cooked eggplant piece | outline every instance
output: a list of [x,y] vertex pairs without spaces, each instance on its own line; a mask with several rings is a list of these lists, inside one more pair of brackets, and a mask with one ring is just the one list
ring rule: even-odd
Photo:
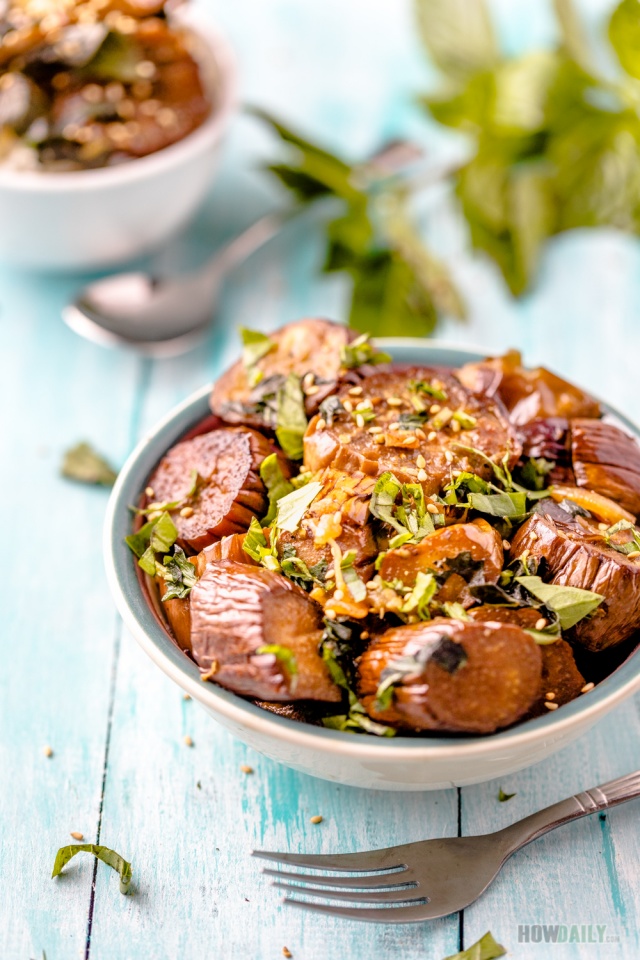
[[599,403],[584,391],[543,367],[528,369],[523,367],[520,352],[510,351],[503,356],[463,366],[458,373],[461,382],[470,389],[485,394],[499,396],[504,403],[514,424],[522,425],[538,418],[561,417],[569,419],[577,417],[599,417],[601,413]]
[[[540,696],[542,680],[542,656],[539,645],[518,626],[511,624],[463,622],[446,618],[438,618],[432,621],[393,628],[373,640],[361,658],[358,667],[358,694],[368,714],[375,719],[402,729],[479,733],[489,733],[514,723],[528,712]],[[386,698],[383,691],[387,682]]]
[[341,691],[332,681],[318,650],[322,632],[322,611],[303,590],[282,576],[261,567],[254,567],[229,560],[207,563],[203,574],[191,591],[191,628],[192,652],[196,663],[220,685],[242,695],[270,701],[314,700],[336,702],[341,700]]
[[[546,714],[550,708],[544,706],[547,701],[560,706],[571,701],[581,694],[585,679],[578,669],[571,645],[562,638],[553,643],[540,645],[542,660],[542,677],[541,696],[532,707],[529,715],[532,717]],[[495,622],[515,624],[524,629],[534,629],[540,618],[540,611],[532,607],[511,608],[485,604],[468,611],[469,617],[477,622]]]
[[[162,602],[162,609],[171,629],[174,638],[181,649],[191,652],[191,625],[190,598],[174,597]],[[158,576],[159,593],[161,599],[165,591],[164,580]]]
[[594,419],[575,419],[571,425],[571,451],[574,471],[577,485],[592,490],[618,502],[635,516],[640,515],[640,448],[635,440],[615,425]]
[[246,531],[253,517],[265,515],[267,508],[266,491],[258,472],[261,461],[273,451],[271,445],[260,433],[243,428],[229,428],[214,431],[177,444],[165,456],[149,481],[153,503],[145,505],[148,512],[154,504],[177,503],[177,507],[171,510],[172,519],[178,530],[178,544],[193,551],[199,551],[223,536]]
[[341,366],[341,349],[356,336],[355,332],[342,325],[324,319],[306,319],[286,325],[269,336],[273,346],[249,368],[241,359],[229,369],[215,383],[210,399],[211,411],[230,423],[241,423],[260,428],[276,426],[276,395],[285,378],[292,372],[301,378],[307,416],[313,415],[322,401],[335,390],[339,381],[347,372]]
[[570,631],[573,639],[590,651],[598,651],[620,643],[640,626],[640,565],[637,559],[631,559],[608,544],[594,519],[579,515],[575,516],[553,503],[542,501],[537,512],[519,529],[512,541],[511,555],[516,558],[525,554],[538,561],[545,560],[545,580],[556,585],[576,587],[594,592],[604,597],[603,601],[591,615],[579,621]]
[[456,564],[449,562],[466,554],[470,557],[472,575],[478,574],[484,583],[497,583],[504,561],[502,541],[496,530],[485,520],[477,519],[470,523],[456,524],[439,529],[427,536],[418,544],[407,544],[387,552],[380,566],[380,575],[384,581],[400,580],[406,586],[414,586],[418,572],[433,571],[440,574],[451,570],[457,572]]
[[498,464],[506,456],[513,467],[521,452],[520,443],[500,404],[469,392],[449,373],[421,367],[414,367],[401,371],[375,373],[362,381],[362,392],[355,396],[344,390],[328,411],[323,411],[311,421],[304,438],[304,467],[314,472],[330,466],[335,470],[375,477],[389,470],[402,482],[420,482],[426,495],[436,494],[449,478],[453,469],[469,471],[487,479],[493,478],[492,468],[482,456],[462,447],[473,448]]

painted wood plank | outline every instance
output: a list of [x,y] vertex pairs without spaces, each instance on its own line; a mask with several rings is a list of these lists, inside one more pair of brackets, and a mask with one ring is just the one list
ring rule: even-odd
[[[128,451],[131,412],[136,390],[137,362],[88,346],[62,327],[58,311],[71,284],[19,278],[2,271],[0,278],[3,342],[11,347],[2,364],[0,442],[3,452],[0,479],[4,539],[2,584],[5,598],[0,644],[3,665],[0,674],[0,867],[0,954],[7,960],[25,960],[46,950],[50,960],[83,958],[93,863],[84,861],[55,883],[49,878],[56,849],[70,841],[69,832],[77,829],[93,840],[98,813],[111,668],[117,623],[106,585],[100,550],[101,525],[108,492],[75,485],[58,477],[62,450],[83,438],[94,441],[117,465]],[[45,744],[55,751],[49,760],[43,754]]]
[[[280,905],[278,896],[249,855],[251,848],[324,852],[364,849],[412,838],[455,834],[457,827],[457,797],[454,790],[424,794],[396,794],[351,789],[312,778],[280,766],[240,744],[155,669],[131,638],[125,635],[119,670],[102,830],[134,864],[135,895],[120,897],[116,878],[106,868],[99,870],[90,957],[95,960],[147,957],[154,960],[193,959],[218,954],[230,959],[279,957],[285,944],[295,957],[316,960],[335,955],[364,960],[372,956],[413,958],[440,957],[458,950],[457,918],[405,928],[327,921]],[[310,816],[323,815],[323,824],[311,825]],[[253,775],[241,772],[243,763],[253,767]],[[185,746],[183,736],[192,736],[194,747]]]

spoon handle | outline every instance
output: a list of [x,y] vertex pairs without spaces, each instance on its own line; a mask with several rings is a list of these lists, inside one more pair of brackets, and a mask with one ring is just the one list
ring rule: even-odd
[[266,214],[257,220],[226,244],[214,254],[202,271],[211,278],[220,279],[229,271],[242,262],[274,236],[289,219],[294,215],[295,211],[284,211]]

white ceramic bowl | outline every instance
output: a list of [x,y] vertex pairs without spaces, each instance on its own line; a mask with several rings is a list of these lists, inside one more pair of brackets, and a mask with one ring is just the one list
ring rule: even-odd
[[214,174],[221,141],[235,103],[236,88],[234,63],[230,49],[220,35],[195,30],[187,24],[195,39],[195,52],[205,83],[216,106],[202,125],[182,140],[153,154],[109,168],[61,173],[0,169],[0,262],[27,268],[73,270],[104,267],[123,262],[157,247],[186,224],[205,195]]
[[[154,468],[169,447],[208,413],[209,386],[195,393],[160,422],[137,446],[120,473],[108,506],[105,529],[105,559],[111,591],[126,625],[154,662],[186,692],[237,737],[273,759],[317,777],[361,787],[394,790],[425,790],[467,785],[503,776],[540,761],[573,741],[609,711],[640,688],[640,650],[589,693],[551,713],[496,734],[472,737],[379,738],[341,732],[295,722],[268,712],[214,684],[202,682],[197,666],[173,643],[147,601],[136,572],[134,558],[123,541],[132,524],[128,504],[135,503]],[[479,359],[482,353],[431,341],[395,338],[376,341],[399,362],[452,366]],[[623,416],[611,410],[624,428],[638,437],[640,431]]]

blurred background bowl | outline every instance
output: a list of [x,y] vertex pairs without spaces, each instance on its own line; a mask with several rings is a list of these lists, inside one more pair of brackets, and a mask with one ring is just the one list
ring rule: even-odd
[[202,125],[183,139],[155,153],[108,168],[69,172],[43,172],[0,169],[0,261],[15,266],[40,270],[72,270],[101,268],[124,262],[156,248],[185,226],[205,196],[215,173],[222,141],[235,105],[236,85],[234,58],[226,41],[215,31],[198,29],[188,23],[194,42],[194,55],[200,66],[204,83],[213,104],[213,110]]
[[[239,739],[277,761],[316,777],[355,786],[388,790],[423,790],[462,786],[502,777],[541,761],[585,733],[598,720],[640,688],[640,650],[636,650],[623,664],[587,694],[544,716],[517,724],[510,729],[484,736],[432,736],[381,738],[335,731],[278,716],[213,683],[201,681],[198,667],[172,640],[142,588],[133,557],[123,538],[131,531],[130,503],[136,503],[151,473],[168,448],[209,414],[209,385],[185,400],[144,437],[120,472],[112,493],[105,522],[105,560],[111,592],[124,622],[151,659],[186,692]],[[438,342],[406,338],[383,338],[375,341],[398,362],[452,367],[483,358],[482,352]],[[623,416],[610,409],[625,430],[638,437],[639,430]]]

